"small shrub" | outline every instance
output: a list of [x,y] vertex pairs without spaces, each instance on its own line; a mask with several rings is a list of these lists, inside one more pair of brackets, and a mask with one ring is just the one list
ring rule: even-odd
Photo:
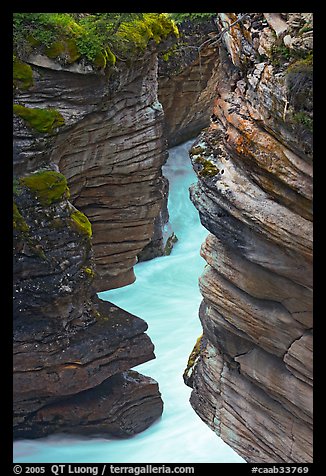
[[300,124],[310,131],[311,133],[313,130],[313,120],[309,115],[304,112],[293,113],[292,119],[295,123]]

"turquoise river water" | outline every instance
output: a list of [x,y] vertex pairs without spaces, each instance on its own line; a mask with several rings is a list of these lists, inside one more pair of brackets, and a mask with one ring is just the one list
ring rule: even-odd
[[78,436],[57,435],[33,440],[19,440],[14,443],[14,462],[37,463],[111,463],[224,463],[245,462],[242,458],[238,455],[206,426],[191,407],[189,400],[191,389],[184,385],[182,376],[190,353],[202,330],[198,315],[198,310],[201,299],[197,280],[206,264],[199,254],[200,246],[208,232],[200,223],[198,213],[189,198],[188,187],[197,179],[187,154],[192,142],[191,141],[170,149],[169,158],[162,171],[170,181],[169,207],[170,221],[178,239],[170,256],[157,258],[153,260],[137,264],[135,268],[136,282],[123,288],[100,293],[98,297],[112,302],[126,310],[144,319],[149,324],[148,333],[154,343],[156,359],[136,367],[137,371],[152,377],[158,381],[164,404],[163,416],[149,428],[136,436],[126,439],[83,438]]

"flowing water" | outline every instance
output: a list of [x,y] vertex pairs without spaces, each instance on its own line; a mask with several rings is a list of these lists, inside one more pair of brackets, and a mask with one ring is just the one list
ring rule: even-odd
[[206,264],[199,254],[200,246],[207,234],[207,230],[200,224],[198,213],[189,198],[188,188],[196,179],[187,154],[193,140],[169,150],[170,156],[162,171],[170,183],[169,205],[170,221],[179,240],[175,245],[170,256],[157,258],[153,260],[137,264],[135,270],[137,279],[135,283],[123,288],[100,293],[98,297],[112,302],[126,310],[144,319],[149,325],[148,334],[154,343],[156,359],[136,367],[137,371],[152,377],[158,381],[164,404],[163,416],[148,429],[136,436],[125,439],[84,438],[59,435],[33,440],[21,440],[14,443],[14,462],[93,463],[109,462],[116,463],[196,463],[201,462],[212,463],[243,462],[245,461],[211,431],[200,419],[190,405],[189,400],[191,389],[184,385],[182,376],[189,354],[202,330],[198,315],[198,310],[201,299],[197,280]]

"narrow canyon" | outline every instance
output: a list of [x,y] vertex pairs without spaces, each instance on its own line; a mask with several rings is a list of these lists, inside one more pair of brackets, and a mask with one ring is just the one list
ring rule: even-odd
[[103,298],[103,292],[129,287],[136,279],[134,265],[162,256],[172,259],[179,238],[168,217],[169,181],[163,172],[171,148],[192,140],[188,153],[197,181],[190,186],[190,197],[207,232],[201,250],[203,261],[199,283],[202,299],[198,313],[202,329],[184,371],[183,380],[192,390],[189,404],[209,428],[247,462],[312,463],[312,231],[313,15],[309,13],[221,13],[173,19],[173,14],[116,14],[107,45],[96,51],[110,14],[16,14],[14,33],[14,185],[14,294],[14,437],[32,439],[60,433],[89,436],[129,437],[144,431],[161,418],[166,402],[160,393],[160,382],[133,369],[155,358],[156,341],[150,338],[141,311],[136,315]]

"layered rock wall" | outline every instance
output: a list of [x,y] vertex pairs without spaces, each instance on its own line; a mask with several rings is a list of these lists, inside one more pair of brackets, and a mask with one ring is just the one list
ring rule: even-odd
[[147,325],[143,320],[96,297],[96,292],[128,284],[134,281],[133,267],[140,252],[152,238],[155,220],[159,215],[167,194],[167,185],[160,168],[167,158],[167,145],[163,135],[163,112],[157,97],[157,54],[160,47],[152,40],[142,55],[134,53],[133,58],[106,69],[100,69],[83,58],[73,64],[61,56],[55,60],[47,57],[41,47],[33,47],[25,61],[14,58],[14,342],[14,436],[19,437],[36,437],[58,432],[128,436],[143,430],[162,414],[163,406],[157,382],[129,369],[154,357],[154,345],[146,334]]
[[[186,382],[192,387],[191,404],[202,419],[221,437],[249,462],[312,462],[312,152],[312,14],[248,14],[243,23],[237,23],[223,34],[220,50],[220,67],[211,125],[196,141],[190,152],[193,165],[200,181],[191,188],[191,198],[199,212],[202,223],[210,232],[200,251],[208,264],[199,280],[203,300],[200,308],[203,336],[195,349],[185,375]],[[219,14],[220,30],[237,21],[236,14]]]
[[167,145],[163,135],[163,110],[157,99],[157,55],[154,50],[146,52],[143,58],[134,61],[130,68],[124,64],[111,78],[86,70],[75,71],[75,67],[58,68],[57,62],[36,54],[28,60],[33,68],[34,86],[28,90],[17,92],[16,102],[30,108],[54,108],[63,116],[65,123],[53,137],[45,138],[29,129],[20,118],[15,118],[15,171],[17,175],[36,169],[44,163],[54,163],[67,178],[71,193],[71,202],[90,219],[93,229],[93,244],[97,275],[94,284],[96,292],[129,284],[134,281],[133,267],[140,252],[152,238],[155,218],[159,215],[165,194],[166,187],[161,168],[167,157]]
[[164,110],[164,132],[170,147],[175,146],[195,137],[204,128],[208,126],[212,112],[219,63],[218,58],[218,48],[210,46],[210,39],[216,32],[216,25],[211,21],[195,23],[182,23],[179,28],[180,38],[175,50],[167,60],[160,58],[159,67],[159,85],[158,96]]
[[14,304],[13,347],[14,437],[33,437],[44,436],[56,431],[84,434],[92,432],[110,435],[128,436],[144,429],[161,415],[163,407],[157,383],[151,379],[128,370],[136,365],[154,358],[154,346],[146,334],[147,324],[141,319],[95,297],[91,287],[95,269],[91,241],[91,225],[85,216],[68,201],[69,191],[65,177],[52,169],[44,169],[35,174],[28,175],[15,184],[14,219]]

